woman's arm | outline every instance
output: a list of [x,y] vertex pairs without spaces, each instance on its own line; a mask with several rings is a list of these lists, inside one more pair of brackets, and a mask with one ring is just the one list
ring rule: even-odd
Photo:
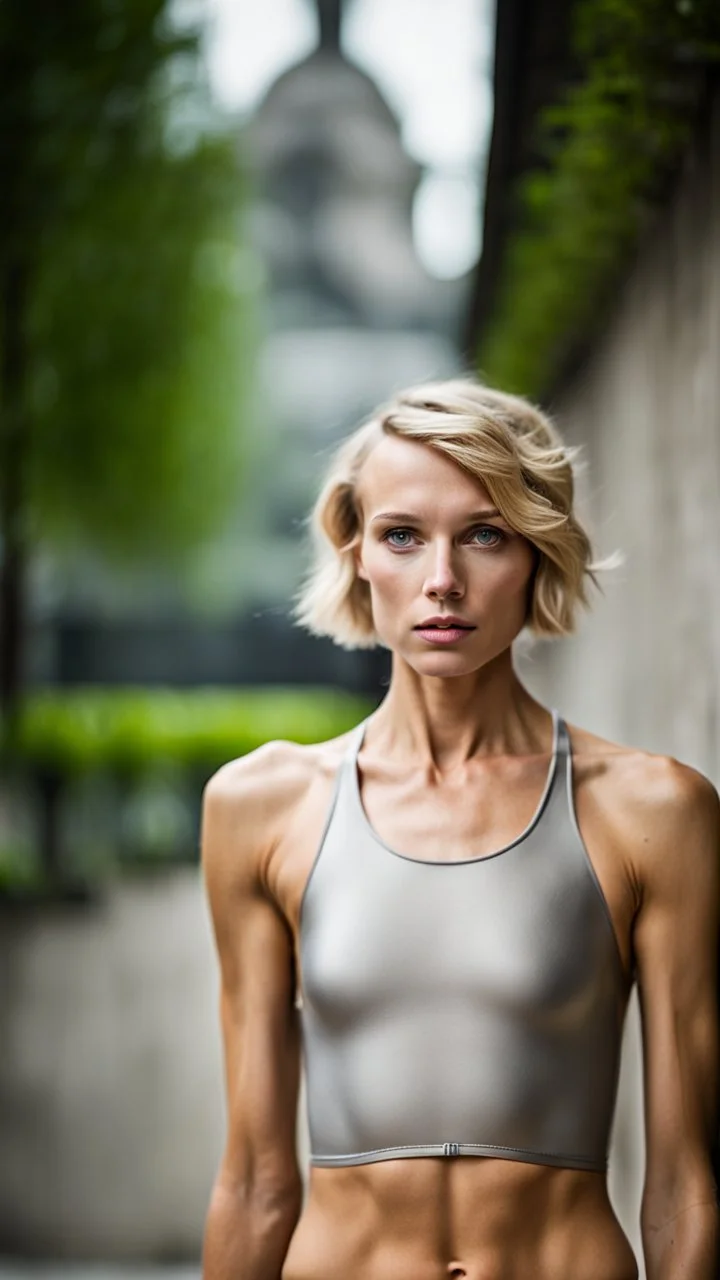
[[285,744],[271,744],[222,768],[207,784],[203,798],[201,849],[203,871],[220,966],[221,988],[220,1012],[224,1046],[228,1125],[226,1146],[214,1186],[206,1221],[203,1256],[203,1280],[280,1280],[283,1261],[301,1209],[302,1185],[296,1157],[296,1119],[300,1064],[298,1015],[294,1005],[294,964],[290,929],[266,890],[264,873],[282,811]]
[[712,1168],[712,1152],[718,1125],[718,1007],[717,976],[720,899],[720,807],[715,789],[701,774],[672,760],[648,758],[646,775],[636,787],[630,830],[633,838],[632,862],[637,871],[640,906],[635,920],[634,941],[643,1029],[646,1144],[646,1169],[641,1221],[648,1280],[716,1280],[718,1263],[718,1208]]

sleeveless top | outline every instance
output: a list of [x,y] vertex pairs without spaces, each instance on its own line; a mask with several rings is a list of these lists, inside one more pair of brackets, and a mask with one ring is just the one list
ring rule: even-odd
[[300,908],[299,945],[302,993],[299,1001],[312,1165],[333,1167],[420,1156],[485,1156],[604,1172],[615,1101],[627,984],[608,907],[581,837],[574,810],[570,741],[565,723],[553,709],[553,751],[544,791],[534,816],[520,836],[496,852],[470,859],[431,861],[393,852],[374,832],[362,806],[356,762],[367,722],[357,725],[338,771],[324,831],[305,887]]

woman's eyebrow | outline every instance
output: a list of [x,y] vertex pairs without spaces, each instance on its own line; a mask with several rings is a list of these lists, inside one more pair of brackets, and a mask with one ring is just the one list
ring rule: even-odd
[[[385,521],[392,521],[412,523],[422,523],[422,518],[415,514],[406,512],[381,512],[372,517],[370,523]],[[469,524],[480,520],[499,517],[501,513],[496,508],[489,508],[468,515],[465,522]]]

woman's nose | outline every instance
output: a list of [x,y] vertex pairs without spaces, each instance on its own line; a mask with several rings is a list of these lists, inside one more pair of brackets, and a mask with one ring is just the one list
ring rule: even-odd
[[457,566],[450,548],[440,546],[434,553],[431,567],[425,581],[424,588],[425,594],[434,597],[443,597],[451,594],[455,596],[462,594],[462,585]]

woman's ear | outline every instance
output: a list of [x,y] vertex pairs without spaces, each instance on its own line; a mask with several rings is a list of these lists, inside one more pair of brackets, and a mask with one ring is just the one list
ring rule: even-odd
[[368,577],[363,565],[362,558],[362,535],[358,533],[357,539],[352,549],[356,577],[363,581],[367,581]]

